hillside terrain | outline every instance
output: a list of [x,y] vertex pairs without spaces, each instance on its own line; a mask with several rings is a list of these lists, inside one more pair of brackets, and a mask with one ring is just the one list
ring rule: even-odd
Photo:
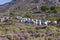
[[[18,15],[24,15],[27,11],[28,13],[32,13],[33,15],[37,17],[38,16],[42,18],[44,16],[46,19],[47,17],[56,17],[59,18],[60,17],[60,12],[57,12],[55,13],[55,12],[50,12],[49,10],[48,12],[45,12],[41,10],[41,6],[47,6],[47,7],[56,6],[59,7],[59,9],[57,9],[59,11],[60,10],[60,6],[59,6],[60,5],[59,2],[57,2],[56,0],[55,1],[54,0],[52,2],[48,0],[12,0],[12,1],[3,5],[0,5],[0,13],[2,15],[4,14],[4,15],[9,15],[10,12],[15,11]],[[51,11],[53,11],[51,10]],[[47,15],[49,15],[47,16]],[[58,5],[59,4],[59,5]]]
[[[15,23],[15,22],[12,22],[7,24],[7,22],[5,23],[4,22],[0,22],[0,40],[60,40],[60,28],[58,28],[54,26],[47,26],[45,25],[44,27],[42,24],[41,26],[27,25],[22,23]],[[43,26],[43,27],[42,26]]]
[[1,5],[0,6],[0,40],[60,40],[60,0],[12,0],[11,2]]

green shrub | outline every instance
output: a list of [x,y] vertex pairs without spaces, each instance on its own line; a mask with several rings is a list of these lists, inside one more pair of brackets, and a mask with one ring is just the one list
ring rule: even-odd
[[50,18],[46,18],[46,20],[58,20],[60,18],[54,17],[48,17]]
[[12,35],[8,35],[6,36],[9,40],[13,40],[13,36]]
[[44,5],[46,6],[41,6],[41,10],[45,12],[46,11],[49,9],[48,6]]
[[8,14],[11,16],[16,16],[16,12],[14,11],[13,11]]
[[50,9],[52,12],[56,13],[60,11],[60,8],[55,6],[51,6]]
[[27,13],[22,17],[31,18],[33,17],[32,13]]

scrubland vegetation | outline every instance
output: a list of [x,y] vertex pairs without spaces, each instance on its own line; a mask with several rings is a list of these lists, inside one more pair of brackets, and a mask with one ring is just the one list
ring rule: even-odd
[[[56,40],[60,39],[60,28],[58,28],[54,26],[48,26],[44,25],[43,27],[41,26],[26,25],[21,23],[22,24],[17,24],[13,23],[13,24],[6,25],[2,23],[0,23],[0,39],[3,40],[1,39],[8,40],[55,40],[56,38]],[[18,25],[18,26],[17,27],[17,25]]]
[[[0,13],[5,13],[6,10],[6,15],[8,13],[8,15],[10,17],[11,20],[9,20],[9,22],[7,21],[7,22],[0,22],[0,40],[60,40],[60,23],[59,22],[60,22],[60,7],[59,6],[60,6],[60,4],[58,4],[58,6],[56,6],[57,4],[55,5],[55,4],[52,4],[50,3],[50,5],[48,4],[47,0],[44,0],[44,1],[41,0],[13,0],[11,3],[7,3],[7,4],[0,7]],[[52,20],[53,21],[55,20],[55,21],[58,21],[58,24],[55,25],[58,25],[58,26],[51,26],[51,25],[47,26],[47,25],[29,25],[29,24],[24,24],[24,23],[18,22],[18,23],[13,22],[16,16],[20,16],[24,18],[31,18],[32,19],[36,18],[36,19],[39,19],[39,20],[44,19],[44,20]],[[46,1],[45,3],[44,1]],[[56,0],[55,0],[56,1]],[[40,3],[39,3],[40,2]],[[54,2],[53,2],[54,3]],[[56,3],[56,2],[55,2]],[[47,4],[46,3],[47,3]],[[12,19],[13,19],[13,20]],[[53,25],[53,24],[52,25]],[[59,26],[59,27],[58,27]]]

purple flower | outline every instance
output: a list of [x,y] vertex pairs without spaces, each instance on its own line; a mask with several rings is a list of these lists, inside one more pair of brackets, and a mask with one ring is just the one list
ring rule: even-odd
[[59,35],[57,38],[56,36],[56,40],[60,40],[60,39]]
[[48,35],[49,35],[53,33],[52,30],[48,30],[44,33]]
[[60,40],[60,38],[57,38],[57,40]]
[[39,25],[35,28],[39,29],[40,28],[44,28],[44,26],[43,25]]
[[41,36],[38,34],[40,33],[35,33],[31,34],[31,37],[36,37],[36,38]]
[[34,33],[35,37],[39,37],[40,36],[39,33],[35,33],[35,35]]
[[53,40],[60,40],[60,37],[54,37]]
[[23,35],[25,38],[26,39],[30,36],[28,32],[24,32]]
[[0,37],[0,40],[4,39]]
[[25,38],[24,37],[20,37],[20,40],[25,40]]
[[0,40],[9,40],[5,37],[1,37],[0,35]]

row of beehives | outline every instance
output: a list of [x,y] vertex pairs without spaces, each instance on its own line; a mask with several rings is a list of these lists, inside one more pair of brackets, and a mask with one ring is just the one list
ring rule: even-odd
[[43,24],[47,25],[52,24],[57,24],[57,21],[53,21],[47,20],[41,20],[28,18],[22,18],[21,16],[17,16],[17,19],[24,23],[31,24],[42,25]]
[[[16,19],[19,20],[24,23],[30,24],[34,24],[38,25],[39,23],[39,25],[43,24],[47,25],[52,24],[57,24],[57,21],[56,21],[44,20],[33,19],[27,18],[22,18],[21,16],[17,16]],[[10,20],[10,17],[8,16],[4,16],[6,17],[0,17],[0,20],[1,22]],[[12,20],[13,20],[13,19],[12,18]]]
[[9,20],[11,18],[8,16],[0,16],[0,22],[2,22],[6,20]]

